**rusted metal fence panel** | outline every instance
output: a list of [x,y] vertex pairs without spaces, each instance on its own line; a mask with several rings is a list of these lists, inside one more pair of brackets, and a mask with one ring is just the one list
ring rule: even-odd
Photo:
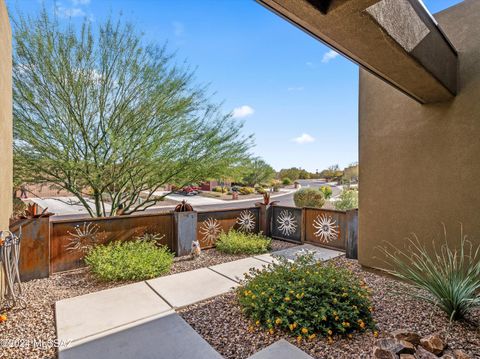
[[49,216],[37,218],[29,219],[20,222],[9,229],[17,235],[20,235],[20,226],[21,228],[20,256],[19,265],[19,270],[22,281],[41,278],[45,278],[49,276],[49,254],[50,243],[49,228]]
[[249,208],[209,211],[198,212],[197,234],[197,238],[202,249],[213,248],[218,238],[222,232],[227,232],[233,229],[254,233],[258,233],[260,231],[259,218],[260,211],[258,207],[253,207]]
[[271,212],[270,233],[272,238],[300,243],[302,242],[302,235],[303,217],[301,208],[275,205],[271,207]]
[[346,213],[345,211],[341,211],[313,208],[305,208],[304,211],[305,216],[304,221],[305,226],[304,230],[305,236],[305,241],[310,243],[343,250],[346,250],[348,234],[348,223]]
[[68,249],[71,245],[71,238],[77,235],[90,235],[94,236],[97,243],[106,243],[112,241],[121,241],[130,240],[145,233],[152,234],[159,234],[162,238],[160,243],[168,246],[171,250],[175,249],[175,239],[173,213],[163,213],[158,214],[123,216],[100,218],[94,218],[75,220],[51,220],[50,257],[51,273],[78,268],[84,266],[82,259],[83,255],[82,251],[75,249]]

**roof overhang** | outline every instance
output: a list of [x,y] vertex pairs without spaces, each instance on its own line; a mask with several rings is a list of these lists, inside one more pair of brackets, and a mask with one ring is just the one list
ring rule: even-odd
[[457,94],[457,53],[452,45],[421,1],[417,0],[257,0],[257,1],[387,82],[422,103],[432,103],[450,100]]

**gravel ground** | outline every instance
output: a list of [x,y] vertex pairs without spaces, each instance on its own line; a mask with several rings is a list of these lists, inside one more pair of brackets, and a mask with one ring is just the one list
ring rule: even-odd
[[[264,331],[248,332],[250,324],[243,316],[237,304],[233,293],[229,293],[220,297],[185,308],[181,313],[182,317],[214,347],[219,352],[227,358],[236,359],[246,358],[256,352],[280,339],[284,338],[308,353],[315,358],[370,358],[375,339],[372,333],[368,332],[354,335],[352,339],[337,338],[333,344],[329,345],[321,338],[306,342],[298,343],[293,339],[282,333],[268,334]],[[362,270],[356,261],[339,258],[334,260],[340,265],[349,267],[373,289],[372,298],[375,310],[374,317],[378,324],[379,337],[387,337],[391,331],[403,328],[415,331],[422,335],[436,333],[445,339],[451,349],[461,349],[470,354],[472,358],[480,358],[480,312],[474,313],[467,323],[455,323],[449,328],[448,319],[441,311],[429,304],[412,299],[407,293],[411,293],[413,288],[409,285],[384,276]]]
[[[23,284],[24,296],[28,304],[27,309],[15,309],[5,312],[0,309],[0,314],[6,313],[8,318],[6,322],[0,323],[0,358],[18,359],[22,358],[43,359],[56,357],[56,349],[50,344],[56,339],[54,315],[54,305],[55,301],[127,284],[131,282],[104,283],[96,281],[85,268],[53,275],[49,278],[29,281]],[[175,262],[169,274],[182,272],[235,260],[248,256],[225,255],[213,249],[202,251],[202,256],[195,260]],[[272,240],[272,251],[294,246],[294,244]]]

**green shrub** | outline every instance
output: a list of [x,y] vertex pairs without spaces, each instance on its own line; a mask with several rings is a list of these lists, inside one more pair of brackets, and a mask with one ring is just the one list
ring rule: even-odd
[[338,201],[335,202],[335,208],[338,210],[344,210],[342,211],[359,208],[358,207],[358,191],[356,190],[343,190]]
[[480,306],[480,246],[474,248],[471,242],[467,240],[461,230],[460,236],[459,247],[452,249],[448,244],[446,230],[444,230],[444,242],[439,251],[434,247],[433,251],[428,250],[415,234],[408,241],[409,245],[405,250],[401,250],[391,245],[382,249],[389,263],[394,269],[389,271],[392,275],[409,282],[420,289],[425,290],[428,294],[410,293],[414,296],[437,306],[446,313],[450,318],[455,320],[464,318],[474,307]]
[[230,254],[258,254],[267,252],[270,248],[271,244],[271,239],[266,237],[261,234],[246,233],[232,230],[227,233],[222,232],[219,237],[216,243],[216,247],[219,251]]
[[215,186],[212,190],[213,192],[226,193],[228,192],[228,188],[224,187],[223,188],[220,186]]
[[282,184],[285,185],[290,185],[292,184],[292,180],[290,178],[286,177],[282,179]]
[[255,188],[251,187],[242,187],[239,189],[239,193],[243,195],[246,195],[255,193]]
[[331,263],[315,262],[312,255],[304,255],[291,262],[283,258],[279,258],[279,263],[270,265],[267,269],[259,270],[251,270],[242,286],[237,289],[237,297],[243,312],[254,323],[272,332],[276,330],[286,331],[299,339],[320,336],[325,336],[329,338],[336,334],[345,335],[355,331],[361,331],[375,328],[371,313],[373,310],[368,290],[365,284],[346,268],[340,268]]
[[167,247],[162,246],[158,247],[154,241],[140,240],[123,242],[117,241],[104,245],[99,245],[90,250],[85,259],[93,274],[99,279],[105,281],[142,280],[157,277],[169,271],[173,263],[173,255]]
[[262,194],[266,193],[266,190],[262,187],[257,187],[256,190],[257,193]]
[[324,195],[320,190],[312,188],[303,188],[294,193],[294,200],[295,206],[300,207],[307,207],[320,208],[324,205],[325,201]]
[[320,191],[324,194],[324,198],[328,200],[332,195],[332,188],[329,186],[322,186],[321,188],[320,186]]

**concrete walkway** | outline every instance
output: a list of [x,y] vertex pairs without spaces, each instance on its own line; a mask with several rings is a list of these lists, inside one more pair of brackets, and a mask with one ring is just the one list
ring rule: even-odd
[[[58,301],[55,306],[57,334],[58,340],[70,343],[67,347],[59,348],[59,358],[85,358],[89,357],[110,358],[184,358],[221,358],[206,342],[175,313],[175,309],[190,305],[226,293],[236,287],[250,268],[261,268],[276,260],[274,256],[283,256],[292,260],[298,252],[313,251],[318,260],[329,259],[344,254],[338,251],[307,245],[302,245],[273,253],[251,257],[191,271],[180,273]],[[154,356],[163,350],[167,350],[164,355]],[[175,331],[180,333],[176,336],[170,334]],[[179,349],[186,346],[190,348]],[[191,348],[196,348],[192,353]],[[128,346],[128,350],[123,347]]]

